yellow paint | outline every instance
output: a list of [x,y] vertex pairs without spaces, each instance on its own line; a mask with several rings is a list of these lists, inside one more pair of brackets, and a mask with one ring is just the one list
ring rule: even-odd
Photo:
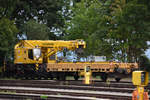
[[[144,97],[145,99],[144,94],[144,86],[147,86],[148,84],[149,79],[148,76],[148,72],[144,71],[134,71],[132,74],[132,80],[133,84],[137,86],[137,93],[135,97],[138,99],[136,100],[145,100]],[[134,94],[133,92],[133,96],[134,98]]]
[[[149,76],[148,73],[149,72],[141,71],[134,71],[132,74],[132,81],[134,85],[139,86],[147,86],[148,84],[149,79],[148,76]],[[142,76],[144,73],[144,77]]]
[[[15,45],[15,58],[14,63],[17,64],[33,64],[38,63],[40,64],[44,62],[44,63],[53,62],[53,63],[56,62],[57,58],[55,55],[56,52],[61,51],[64,49],[73,50],[75,50],[80,47],[85,48],[86,46],[86,45],[85,41],[81,40],[74,40],[66,41],[60,40],[56,41],[48,40],[23,40],[21,41]],[[32,54],[34,48],[40,48],[41,50],[41,55],[39,59],[37,60],[39,61],[37,61],[35,56],[31,55],[30,56],[33,56],[33,58],[29,57],[29,55],[30,53]],[[54,55],[54,59],[50,59],[50,58],[53,54]]]
[[[94,72],[114,72],[114,70],[116,67],[116,66],[122,69],[130,69],[131,67],[136,69],[137,67],[138,69],[138,64],[136,63],[127,63],[109,62],[75,62],[77,63],[70,62],[66,62],[65,64],[63,60],[58,61],[57,55],[56,53],[60,51],[63,51],[64,49],[76,51],[74,50],[81,48],[86,48],[86,44],[85,41],[81,40],[68,40],[70,41],[58,40],[55,41],[51,40],[23,40],[21,41],[15,45],[14,52],[15,53],[14,62],[16,64],[43,64],[43,63],[47,64],[47,71],[64,71],[63,69],[70,69],[65,71],[71,71],[76,72],[74,71],[81,72],[83,69],[84,71],[84,66],[90,66],[93,73]],[[38,49],[36,48],[40,49],[41,52],[40,57],[36,58],[36,56],[33,56],[33,52],[35,48]],[[58,70],[53,70],[53,69],[57,69]],[[36,68],[36,65],[35,66]],[[71,70],[72,69],[74,70]]]
[[36,67],[36,72],[39,68],[39,64],[36,64],[35,69]]
[[85,79],[85,84],[90,84],[91,78],[91,72],[85,72],[85,77],[84,75]]
[[84,74],[85,82],[83,83],[87,84],[90,84],[92,74],[90,66],[85,66],[84,70]]
[[137,88],[139,96],[139,100],[143,100],[144,87],[142,86],[137,86]]

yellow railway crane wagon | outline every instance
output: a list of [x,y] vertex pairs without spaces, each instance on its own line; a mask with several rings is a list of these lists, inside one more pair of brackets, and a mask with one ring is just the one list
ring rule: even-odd
[[109,62],[78,62],[74,63],[70,62],[71,63],[64,62],[61,62],[57,63],[47,63],[47,72],[53,72],[58,73],[56,72],[63,73],[65,74],[57,74],[59,78],[69,74],[69,73],[74,76],[75,80],[78,80],[80,73],[82,73],[84,70],[85,66],[89,66],[93,76],[100,76],[103,81],[106,81],[108,77],[109,76],[114,77],[116,81],[120,81],[120,79],[129,75],[134,70],[138,69],[138,64],[136,63],[125,63]]
[[[79,73],[83,72],[85,66],[90,66],[92,74],[93,75],[95,76],[100,75],[102,80],[105,81],[106,81],[108,73],[109,74],[111,75],[117,73],[127,75],[125,74],[129,74],[132,70],[139,68],[138,67],[137,63],[127,63],[107,62],[65,62],[58,60],[56,52],[70,50],[78,52],[76,53],[81,53],[86,46],[86,45],[85,41],[81,40],[72,40],[68,41],[60,40],[55,41],[51,40],[23,40],[16,44],[15,48],[15,55],[14,59],[16,74],[17,77],[33,78],[38,77],[39,79],[43,77],[43,78],[47,78],[46,79],[50,77],[51,79],[55,78],[63,80],[65,80],[66,76],[74,76],[75,80],[78,80],[79,76]],[[120,76],[116,78],[117,81],[120,80]]]

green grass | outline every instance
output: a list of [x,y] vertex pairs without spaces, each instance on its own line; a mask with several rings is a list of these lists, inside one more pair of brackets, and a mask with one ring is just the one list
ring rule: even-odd
[[0,90],[0,93],[3,94],[16,94],[16,91],[3,90]]
[[41,95],[40,98],[43,99],[47,99],[49,97],[46,95]]
[[2,80],[15,80],[17,79],[10,77],[11,78],[4,77],[6,78],[0,78]]

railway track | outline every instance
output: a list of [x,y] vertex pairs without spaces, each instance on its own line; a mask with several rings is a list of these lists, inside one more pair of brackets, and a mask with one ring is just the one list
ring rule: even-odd
[[[31,94],[29,95],[33,94],[31,95],[35,94],[44,95],[48,97],[49,97],[49,95],[67,96],[80,97],[80,96],[82,97],[86,97],[88,98],[89,96],[89,100],[92,98],[98,99],[100,98],[120,100],[130,100],[131,98],[131,94],[127,93],[110,92],[102,91],[83,90],[66,89],[59,89],[43,88],[37,88],[21,87],[6,87],[2,86],[4,87],[0,87],[1,91],[4,91],[0,93],[5,94],[9,94],[13,95],[14,93],[14,95],[25,94],[23,95]],[[79,98],[77,99],[81,99],[81,100],[83,99]]]
[[112,81],[108,83],[107,82],[97,81],[92,82],[90,85],[85,85],[83,81],[78,81],[70,80],[64,81],[50,80],[0,80],[0,86],[2,85],[6,85],[6,84],[10,85],[10,83],[12,83],[11,86],[14,82],[16,85],[23,84],[35,84],[33,85],[39,84],[43,84],[50,85],[48,84],[53,85],[72,85],[87,86],[93,86],[102,87],[100,86],[106,87],[111,86],[109,87],[114,87],[129,88],[134,88],[133,84],[130,82],[118,82],[120,83]]
[[[37,80],[0,80],[0,90],[1,90],[0,94],[0,98],[5,98],[26,99],[27,97],[33,99],[40,99],[43,94],[47,99],[53,100],[63,100],[69,98],[67,99],[76,100],[94,100],[99,99],[101,100],[103,97],[103,99],[120,100],[131,100],[132,94],[131,94],[134,89],[134,87],[132,84],[128,83],[119,83],[111,82],[109,85],[104,82],[97,82],[93,83],[90,85],[85,85],[81,82],[83,81],[63,81]],[[10,96],[7,96],[8,95]]]

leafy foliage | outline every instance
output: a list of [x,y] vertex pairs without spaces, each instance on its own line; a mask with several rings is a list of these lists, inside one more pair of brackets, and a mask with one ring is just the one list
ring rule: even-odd
[[[62,28],[64,24],[64,15],[66,11],[67,13],[67,7],[64,11],[62,9],[69,4],[69,1],[57,0],[44,0],[46,1],[40,0],[0,0],[0,20],[2,21],[6,19],[11,22],[13,21],[12,26],[16,28],[15,25],[18,28],[17,33],[13,29],[11,34],[5,30],[1,30],[1,32],[4,34],[0,34],[1,37],[3,37],[1,40],[3,41],[1,45],[0,46],[1,49],[7,49],[2,51],[0,49],[0,54],[2,54],[1,59],[2,57],[1,62],[4,58],[4,56],[7,56],[7,58],[10,56],[8,52],[10,49],[8,51],[9,45],[6,44],[12,43],[14,43],[14,39],[17,40],[16,37],[20,37],[25,33],[28,31],[28,39],[39,39],[40,36],[40,39],[58,39],[56,35],[53,34],[58,30],[61,31]],[[1,29],[7,27],[7,25],[3,24],[2,26],[1,24]],[[10,39],[4,37],[9,36],[10,34]],[[32,20],[36,20],[36,22],[34,21]],[[5,55],[6,53],[7,52],[7,55]],[[12,29],[8,30],[11,31],[11,30]],[[4,53],[3,51],[4,51],[6,52]],[[11,35],[14,34],[16,35]],[[9,51],[12,52],[14,51]],[[9,39],[9,43],[8,42]]]
[[150,67],[149,69],[150,65],[150,60],[144,55],[143,55],[139,57],[139,66],[140,66],[142,70],[149,71],[150,71]]
[[70,4],[70,0],[69,1],[59,0],[44,0],[46,1],[40,0],[14,0],[16,1],[10,0],[1,0],[0,3],[0,18],[4,17],[4,16],[12,20],[12,19],[15,20],[16,25],[19,30],[19,34],[21,35],[22,34],[24,29],[23,28],[24,25],[27,21],[35,19],[39,22],[37,23],[42,23],[47,25],[53,33],[57,31],[62,34],[62,32],[61,32],[63,28],[62,28],[64,25],[64,17],[68,16],[67,15],[68,9],[68,5]]
[[131,1],[123,0],[116,0],[112,1],[110,0],[104,1],[94,0],[86,1],[82,0],[82,1],[76,4],[72,9],[74,15],[70,21],[66,20],[66,38],[69,39],[82,38],[86,40],[88,45],[87,46],[86,55],[105,55],[108,59],[113,59],[125,62],[134,62],[139,60],[140,55],[144,53],[144,51],[149,48],[148,47],[147,40],[148,42],[150,37],[149,26],[149,21],[147,21],[147,16],[149,15],[148,8],[143,4],[139,4],[137,0],[129,0]]
[[13,12],[13,11],[17,9],[16,7],[18,7],[16,5],[18,4],[20,0],[14,0],[16,1],[12,0],[0,0],[0,18],[6,17],[11,18],[12,18]]
[[118,0],[123,2],[116,3],[115,4],[116,7],[112,7],[112,14],[113,18],[111,21],[112,25],[111,30],[112,31],[108,33],[111,39],[112,37],[114,41],[113,42],[115,49],[117,48],[121,53],[120,57],[119,58],[124,61],[128,61],[132,62],[137,61],[141,54],[143,54],[146,49],[148,49],[147,41],[149,41],[149,39],[150,35],[148,25],[149,27],[149,21],[148,23],[145,19],[148,14],[147,10],[148,11],[146,6],[138,3],[134,1],[135,2],[130,2],[126,3],[122,1],[126,1],[124,0]]
[[[104,37],[106,36],[105,31],[107,30],[101,28],[101,24],[103,24],[103,15],[101,9],[103,9],[103,8],[102,4],[96,2],[92,2],[91,0],[91,5],[88,5],[88,8],[84,1],[80,1],[82,2],[76,4],[76,5],[72,10],[74,14],[74,15],[71,21],[66,21],[66,32],[68,33],[65,38],[70,39],[75,39],[80,38],[84,39],[87,43],[86,55],[91,55],[89,54],[95,55],[100,54],[99,50],[102,44],[105,41],[104,38],[99,39],[99,35],[103,37]],[[105,33],[100,33],[102,31]]]
[[[17,25],[21,32],[21,33],[23,32],[22,28],[24,25],[24,23],[30,20],[35,19],[39,22],[37,23],[42,23],[47,25],[50,29],[51,30],[56,30],[53,33],[56,31],[57,31],[63,27],[64,23],[64,19],[62,15],[62,10],[65,5],[67,5],[67,3],[65,1],[61,0],[44,0],[46,1],[40,0],[21,0],[16,4],[16,8],[13,12],[12,18],[17,20],[16,21]],[[67,12],[67,9],[66,10]]]
[[[28,40],[46,40],[50,39],[54,40],[55,38],[54,34],[52,33],[50,34],[50,29],[44,24],[41,23],[41,24],[35,21],[35,20],[31,20],[29,21],[25,24],[24,25],[23,29],[24,27],[24,33],[25,31]],[[50,36],[48,35],[52,35]]]
[[3,61],[6,56],[10,59],[11,59],[11,55],[13,54],[12,50],[13,52],[14,43],[15,45],[18,30],[14,24],[14,21],[10,21],[10,20],[6,18],[2,18],[1,20],[0,18],[0,56],[1,54],[0,59],[1,59],[0,61],[1,65]]

